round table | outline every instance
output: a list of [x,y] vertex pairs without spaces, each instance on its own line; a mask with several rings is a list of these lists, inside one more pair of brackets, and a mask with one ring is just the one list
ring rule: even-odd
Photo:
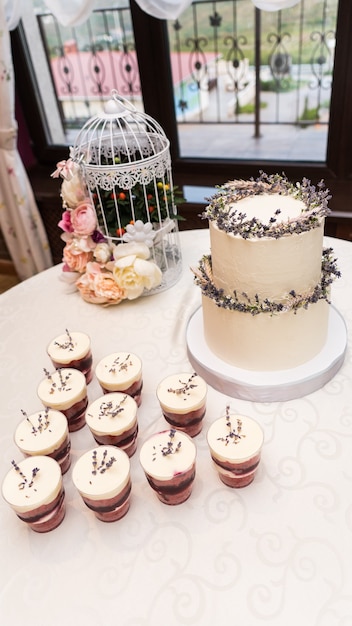
[[[187,358],[186,332],[189,319],[200,305],[200,290],[194,284],[190,266],[196,267],[201,256],[209,252],[209,234],[207,229],[180,233],[183,267],[181,279],[168,291],[106,308],[85,303],[77,293],[67,293],[60,278],[61,266],[55,266],[0,295],[1,481],[10,468],[12,459],[22,460],[13,440],[15,427],[22,418],[21,410],[31,413],[41,409],[36,393],[44,368],[51,369],[46,347],[50,340],[67,329],[86,332],[91,336],[94,364],[113,351],[130,351],[140,355],[143,365],[143,400],[138,412],[139,429],[137,453],[131,458],[132,487],[131,508],[124,518],[112,524],[101,522],[85,507],[71,481],[72,468],[81,454],[96,445],[87,426],[71,435],[73,465],[64,477],[67,510],[63,524],[48,534],[36,534],[20,521],[1,497],[0,502],[1,597],[0,616],[4,624],[35,626],[95,626],[115,622],[124,626],[190,625],[209,626],[224,624],[286,626],[335,626],[352,621],[352,358],[349,344],[342,368],[323,388],[301,398],[284,402],[259,403],[230,397],[209,386],[203,430],[195,439],[197,450],[197,471],[192,495],[185,503],[174,507],[162,504],[148,485],[139,462],[139,449],[148,436],[167,427],[155,394],[158,382],[168,374],[193,370]],[[254,482],[243,489],[232,489],[221,483],[211,461],[205,434],[213,420],[223,415],[227,404],[235,411],[251,416],[262,424],[265,437],[261,463]],[[343,276],[332,287],[332,301],[343,317],[350,333],[352,326],[352,243],[326,238],[325,244],[333,247]],[[88,389],[90,402],[102,394],[95,376]]]

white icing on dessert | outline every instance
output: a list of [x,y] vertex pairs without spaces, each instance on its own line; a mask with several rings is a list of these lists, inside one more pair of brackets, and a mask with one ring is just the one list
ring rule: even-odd
[[90,350],[90,340],[89,336],[81,332],[69,332],[58,336],[51,341],[47,348],[47,353],[52,360],[63,365],[63,366],[71,363],[71,361],[84,358]]
[[71,368],[62,368],[51,373],[41,381],[38,387],[37,392],[39,398],[43,404],[57,410],[63,411],[71,407],[78,402],[86,398],[87,394],[86,380],[84,374],[78,370]]
[[116,435],[122,433],[133,426],[137,420],[137,404],[133,398],[126,394],[118,392],[111,392],[97,399],[88,406],[86,413],[86,422],[92,432],[98,435],[103,435],[107,434]]
[[207,439],[209,447],[213,456],[221,461],[226,461],[242,463],[257,455],[261,450],[264,440],[264,436],[262,428],[254,419],[238,414],[229,414],[214,421],[210,427],[207,434]]
[[46,411],[41,411],[28,416],[17,425],[14,436],[15,443],[22,452],[29,455],[46,455],[51,453],[64,443],[68,436],[68,423],[66,417],[59,411],[49,409]]
[[[179,474],[188,471],[195,462],[196,456],[196,447],[191,438],[186,434],[180,431],[171,429],[160,432],[150,437],[143,445],[140,452],[140,462],[146,474],[161,481],[167,481],[174,478]],[[171,449],[171,453],[168,453],[168,449]]]
[[207,390],[207,386],[205,382],[200,376],[188,373],[181,373],[168,376],[158,384],[156,393],[162,409],[168,412],[179,414],[183,414],[197,409],[202,407],[206,400]]
[[141,361],[136,355],[129,352],[117,352],[105,357],[97,364],[95,371],[99,383],[106,389],[110,391],[124,391],[134,383],[140,380],[142,373],[142,365]]
[[[114,446],[109,446],[101,445],[87,452],[80,457],[73,468],[72,475],[72,479],[75,486],[81,495],[92,500],[110,499],[116,496],[129,484],[130,478],[130,461],[128,455],[120,449]],[[96,466],[95,463],[95,454],[96,456]]]
[[[39,456],[31,456],[18,463],[17,466],[23,475],[23,477],[14,467],[9,471],[4,480],[2,487],[2,493],[4,498],[18,514],[24,513],[38,508],[44,505],[49,504],[58,496],[62,488],[62,476],[59,464],[52,457],[37,455]],[[38,470],[32,479],[33,470]]]

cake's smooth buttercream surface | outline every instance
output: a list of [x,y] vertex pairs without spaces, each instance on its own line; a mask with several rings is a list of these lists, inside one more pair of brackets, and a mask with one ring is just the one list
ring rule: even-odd
[[223,361],[246,370],[262,371],[289,369],[297,367],[315,357],[322,348],[327,338],[328,320],[330,309],[329,305],[325,300],[321,300],[307,309],[301,308],[297,310],[272,315],[269,313],[253,315],[218,307],[212,299],[202,297],[204,332],[204,337],[211,351]]
[[300,234],[289,234],[276,239],[263,237],[259,239],[255,238],[244,239],[239,235],[233,235],[220,230],[214,222],[209,222],[212,264],[214,284],[219,288],[230,294],[235,288],[239,298],[245,301],[245,295],[252,299],[257,295],[261,301],[266,298],[280,302],[287,300],[287,296],[292,290],[300,294],[313,290],[320,279],[321,274],[324,222],[316,228]]
[[2,487],[3,498],[9,503],[16,512],[21,513],[31,511],[54,501],[62,489],[62,477],[60,465],[53,459],[47,456],[38,455],[28,457],[17,464],[17,471],[14,466],[8,473],[5,478]]
[[234,181],[227,183],[213,199],[204,214],[209,220],[211,256],[204,256],[196,273],[196,281],[202,288],[202,300],[204,337],[211,351],[220,359],[239,368],[258,371],[271,371],[294,368],[314,358],[323,348],[327,338],[329,311],[330,284],[338,273],[329,250],[323,250],[324,220],[328,210],[328,196],[321,183],[316,188],[306,180],[294,185],[284,177],[263,175],[256,181]]

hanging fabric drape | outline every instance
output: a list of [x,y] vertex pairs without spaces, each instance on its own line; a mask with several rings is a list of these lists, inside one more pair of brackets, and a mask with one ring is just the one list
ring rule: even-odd
[[51,266],[52,259],[46,234],[23,163],[17,149],[17,125],[14,115],[14,76],[11,52],[9,31],[6,16],[11,27],[15,27],[20,16],[22,0],[6,1],[0,0],[0,60],[1,70],[0,93],[0,225],[3,236],[17,272],[20,279],[25,279]]
[[[94,8],[98,8],[104,5],[103,0],[45,0],[47,7],[63,26],[72,26],[77,25],[83,22],[87,19]],[[150,15],[158,19],[173,20],[179,17],[181,13],[185,10],[192,4],[192,0],[135,0],[141,9]],[[292,7],[301,0],[252,0],[252,2],[257,8],[268,11],[277,11],[282,9]],[[13,0],[17,2],[22,0]]]

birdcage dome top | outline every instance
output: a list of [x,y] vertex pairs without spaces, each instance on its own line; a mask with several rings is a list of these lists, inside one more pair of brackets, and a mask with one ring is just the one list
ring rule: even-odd
[[77,136],[73,150],[73,158],[89,169],[128,166],[134,167],[141,162],[149,161],[154,162],[159,159],[169,164],[169,141],[159,123],[148,115],[137,110],[134,105],[113,90],[110,100],[106,103],[104,111],[88,120],[81,129]]

